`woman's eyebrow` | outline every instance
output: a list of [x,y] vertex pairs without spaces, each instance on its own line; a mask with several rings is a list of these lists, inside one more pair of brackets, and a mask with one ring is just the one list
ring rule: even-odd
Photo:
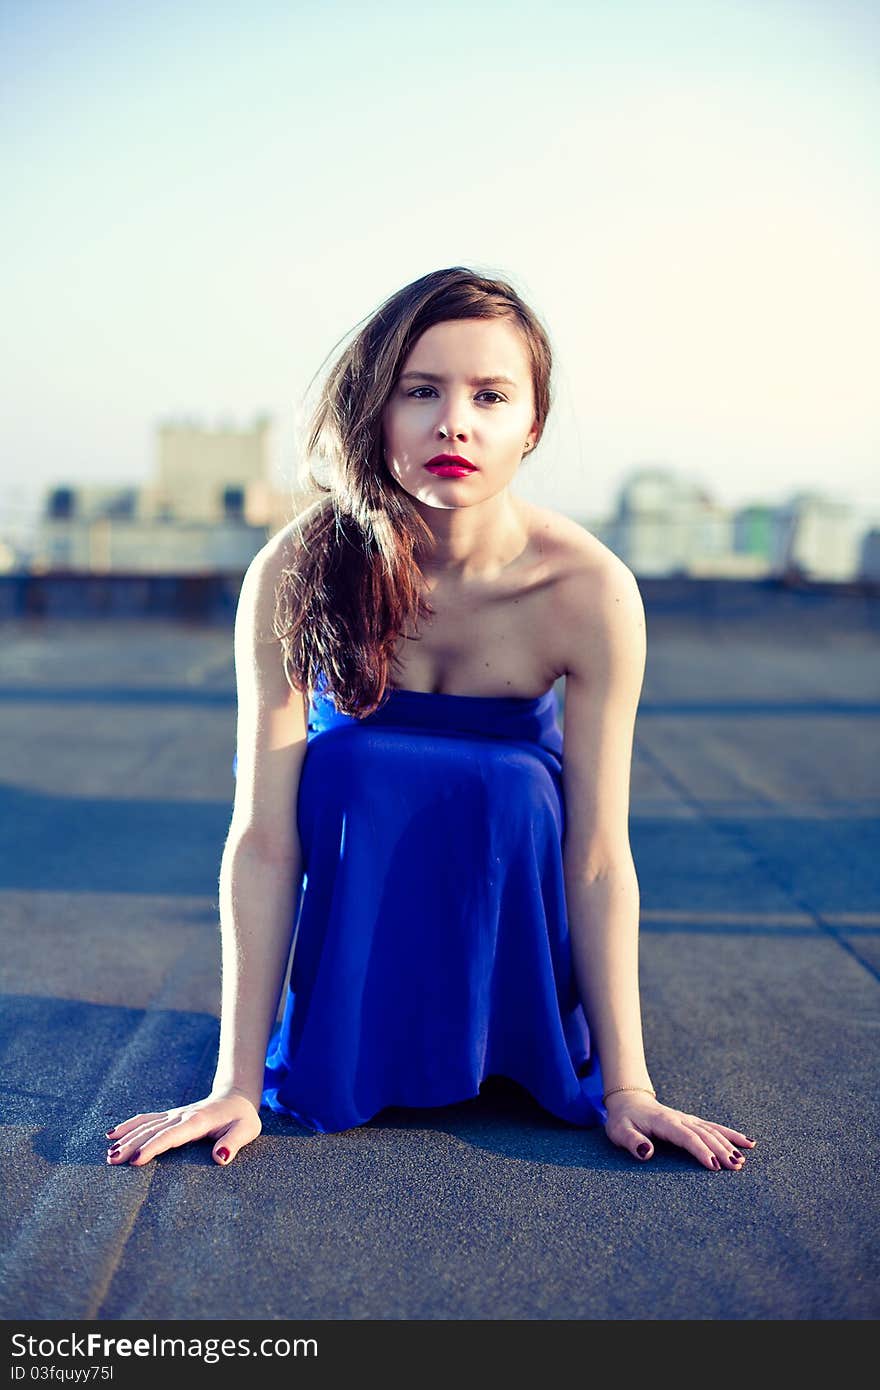
[[[507,376],[501,375],[471,378],[468,384],[475,385],[504,384],[515,387],[517,383]],[[400,376],[401,381],[413,378],[435,382],[444,383],[449,379],[445,376],[429,372],[409,371]]]

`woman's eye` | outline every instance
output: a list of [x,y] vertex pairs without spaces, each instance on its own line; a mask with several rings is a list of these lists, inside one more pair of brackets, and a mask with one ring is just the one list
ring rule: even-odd
[[[421,399],[420,392],[427,391],[431,391],[435,388],[429,387],[421,387],[407,393],[414,398]],[[487,395],[495,397],[499,401],[505,399],[498,393],[491,390],[480,392],[480,395]]]

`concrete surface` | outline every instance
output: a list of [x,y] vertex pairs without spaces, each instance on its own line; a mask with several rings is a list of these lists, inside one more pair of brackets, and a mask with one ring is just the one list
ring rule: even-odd
[[3,838],[0,860],[3,1005],[0,1068],[3,1101],[0,1314],[4,1319],[864,1319],[878,1314],[875,1167],[880,887],[878,753],[880,698],[876,626],[863,618],[816,625],[794,605],[785,623],[648,611],[649,661],[634,750],[631,833],[642,896],[642,994],[649,1065],[662,1100],[735,1125],[759,1140],[742,1173],[711,1173],[666,1145],[643,1167],[604,1136],[556,1122],[513,1083],[489,1082],[479,1099],[433,1111],[388,1110],[363,1129],[316,1137],[264,1111],[264,1132],[224,1171],[211,1162],[209,1141],[169,1153],[142,1169],[106,1167],[104,1130],[137,1109],[164,1108],[204,1094],[214,1069],[219,998],[218,869],[231,806],[235,716],[230,629],[164,621],[19,619],[0,624]]

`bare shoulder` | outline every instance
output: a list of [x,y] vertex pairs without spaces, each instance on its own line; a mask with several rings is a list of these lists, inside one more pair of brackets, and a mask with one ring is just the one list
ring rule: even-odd
[[552,576],[552,604],[560,646],[556,660],[561,674],[579,676],[594,674],[602,653],[609,657],[612,649],[628,649],[630,662],[644,665],[646,637],[644,605],[635,575],[621,558],[589,531],[566,516],[546,508],[534,508],[535,535]]
[[250,567],[259,571],[275,569],[280,574],[291,561],[298,548],[302,546],[308,524],[330,505],[328,497],[321,496],[315,499],[310,499],[299,508],[294,516],[272,536],[254,557]]
[[247,843],[268,860],[294,863],[300,854],[295,816],[297,791],[307,746],[308,695],[292,684],[284,665],[282,646],[274,627],[278,586],[301,541],[301,527],[306,514],[302,512],[276,534],[255,554],[243,578],[236,613],[234,643],[237,704],[237,771],[231,834]]
[[245,573],[239,599],[238,618],[239,624],[251,626],[251,639],[258,644],[278,644],[273,625],[278,587],[285,572],[292,564],[298,550],[304,542],[304,534],[307,524],[328,504],[323,496],[305,503],[294,517],[275,533],[252,558]]

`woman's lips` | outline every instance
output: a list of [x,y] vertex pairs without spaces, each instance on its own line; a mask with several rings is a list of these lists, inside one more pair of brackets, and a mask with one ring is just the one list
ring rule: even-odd
[[430,464],[425,467],[435,475],[446,477],[461,477],[466,476],[477,471],[474,467],[458,464]]
[[463,456],[444,453],[435,456],[425,465],[428,470],[439,476],[452,477],[459,477],[477,471],[476,466]]

